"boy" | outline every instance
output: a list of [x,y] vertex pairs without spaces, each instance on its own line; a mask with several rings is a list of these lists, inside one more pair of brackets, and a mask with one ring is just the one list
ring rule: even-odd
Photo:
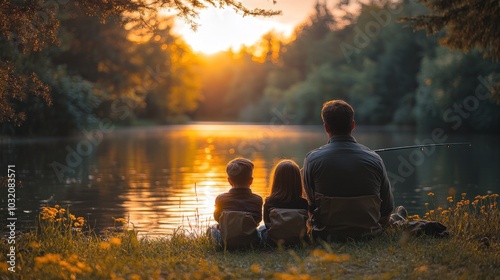
[[250,160],[242,158],[237,158],[230,161],[226,168],[229,183],[232,187],[228,192],[218,195],[215,201],[215,205],[214,218],[219,224],[211,230],[218,243],[227,247],[248,247],[257,244],[259,241],[256,228],[262,219],[262,209],[263,201],[261,196],[252,193],[250,186],[253,181],[253,173],[254,165]]

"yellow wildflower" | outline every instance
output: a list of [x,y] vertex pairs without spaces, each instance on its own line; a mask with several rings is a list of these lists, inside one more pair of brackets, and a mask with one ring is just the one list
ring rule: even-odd
[[100,242],[100,248],[105,250],[110,249],[111,246],[109,242],[108,242],[102,241],[104,242]]
[[46,207],[42,207],[42,210],[40,214],[41,214],[42,220],[54,220],[58,212],[56,208]]
[[78,261],[76,262],[76,266],[82,270],[83,271],[91,272],[92,270],[90,266],[85,263]]
[[434,196],[435,194],[433,192],[429,192],[427,195],[430,197]]
[[257,274],[261,272],[261,270],[258,264],[255,264],[251,265],[250,269],[253,273]]
[[279,272],[274,274],[274,278],[284,280],[306,280],[313,279],[315,278],[307,274],[301,274],[283,273]]
[[45,265],[43,264],[57,263],[61,260],[61,256],[62,255],[58,254],[47,253],[46,255],[34,258],[35,262],[35,269],[38,269],[39,267]]
[[132,274],[130,277],[131,280],[140,280],[141,278],[141,276],[137,274]]
[[313,256],[323,256],[327,253],[325,251],[317,249],[316,249],[312,251],[311,254]]
[[419,215],[417,214],[409,216],[408,215],[408,219],[416,220],[420,220],[421,219]]
[[332,253],[331,254],[327,254],[327,255],[323,257],[322,261],[337,262],[344,262],[349,260],[350,258],[350,256],[346,254],[340,254],[342,255]]
[[117,237],[114,237],[110,238],[109,242],[113,245],[120,246],[121,244],[121,239]]
[[31,241],[29,244],[30,247],[33,248],[38,248],[40,247],[40,243],[39,243],[35,241]]
[[349,260],[350,258],[350,256],[346,254],[339,255],[337,254],[332,253],[328,253],[322,250],[313,250],[311,253],[312,256],[319,257],[320,262],[321,261],[330,262],[344,262]]
[[82,217],[78,217],[74,223],[74,227],[82,227],[84,225],[85,221],[86,220]]

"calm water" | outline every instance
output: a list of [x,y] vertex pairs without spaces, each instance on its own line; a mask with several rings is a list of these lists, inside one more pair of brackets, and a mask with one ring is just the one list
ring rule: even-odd
[[[327,137],[320,126],[283,126],[216,124],[194,124],[190,125],[119,130],[104,134],[103,140],[94,133],[94,145],[84,139],[49,139],[33,141],[16,141],[4,140],[1,145],[2,151],[2,176],[6,176],[8,164],[15,164],[17,179],[23,182],[16,190],[18,225],[25,228],[33,227],[36,215],[43,206],[59,204],[79,216],[84,216],[98,231],[113,226],[113,218],[126,217],[141,234],[151,236],[168,234],[181,226],[188,227],[205,226],[213,222],[212,216],[215,196],[230,189],[226,179],[225,166],[230,159],[241,156],[251,159],[255,165],[253,191],[264,197],[269,193],[269,176],[273,165],[283,158],[291,158],[301,166],[305,153],[327,142]],[[446,196],[466,192],[470,197],[491,192],[500,192],[500,153],[498,136],[472,135],[449,135],[445,142],[471,141],[472,147],[465,146],[419,150],[410,150],[381,153],[391,177],[396,203],[405,205],[411,214],[422,213],[424,203],[429,201],[427,193],[431,191],[435,192],[436,204],[445,203]],[[358,141],[373,149],[416,144],[415,140],[431,139],[431,135],[418,135],[408,130],[390,130],[379,128],[361,127],[356,129],[354,135]],[[1,228],[5,228],[7,200],[6,188],[3,188],[0,208]],[[55,161],[66,168],[59,172],[64,178],[60,181],[53,167]],[[80,152],[82,157],[75,156],[74,151]]]

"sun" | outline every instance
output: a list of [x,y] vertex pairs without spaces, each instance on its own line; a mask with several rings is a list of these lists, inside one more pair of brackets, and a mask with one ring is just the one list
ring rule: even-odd
[[266,33],[272,30],[283,36],[288,37],[293,32],[294,25],[289,23],[283,23],[274,18],[244,17],[240,14],[236,13],[233,9],[227,8],[223,9],[211,7],[201,11],[199,17],[195,20],[199,25],[196,31],[192,30],[190,26],[181,20],[177,20],[175,25],[174,32],[182,36],[195,52],[200,52],[206,54],[212,54],[230,49],[237,51],[244,45],[250,46],[256,42]]

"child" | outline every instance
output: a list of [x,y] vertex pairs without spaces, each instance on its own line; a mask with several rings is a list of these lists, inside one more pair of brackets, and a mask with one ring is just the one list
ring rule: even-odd
[[236,158],[228,163],[226,170],[228,177],[228,181],[232,188],[226,193],[221,194],[216,197],[215,204],[214,218],[219,224],[211,228],[211,232],[220,245],[226,248],[236,248],[249,247],[258,244],[259,240],[257,230],[257,225],[262,221],[262,209],[263,201],[261,196],[252,193],[250,186],[254,180],[252,176],[254,165],[250,160],[242,158]]
[[266,200],[264,206],[264,218],[265,228],[261,228],[261,237],[263,241],[269,244],[274,245],[278,243],[290,244],[298,244],[304,240],[307,240],[307,228],[306,224],[308,216],[307,214],[308,204],[307,200],[303,198],[302,193],[303,193],[301,173],[297,164],[291,160],[283,160],[274,167],[271,194]]

